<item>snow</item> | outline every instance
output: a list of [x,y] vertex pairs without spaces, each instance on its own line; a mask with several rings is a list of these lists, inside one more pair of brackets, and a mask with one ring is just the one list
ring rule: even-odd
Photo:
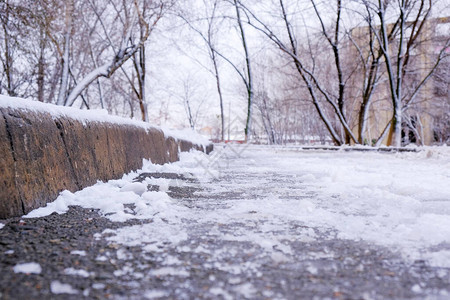
[[69,253],[73,255],[86,256],[86,251],[82,250],[73,250]]
[[[275,220],[280,219],[302,221],[310,226],[337,230],[339,238],[355,240],[365,240],[379,245],[392,247],[411,259],[426,259],[432,264],[436,264],[444,267],[450,264],[447,251],[428,252],[424,250],[450,241],[450,188],[448,184],[450,176],[450,153],[446,147],[429,148],[419,153],[400,153],[396,154],[374,153],[310,151],[289,152],[285,151],[274,152],[269,150],[247,149],[239,161],[243,166],[235,162],[233,172],[250,172],[248,184],[256,189],[270,183],[264,175],[271,172],[295,178],[293,185],[283,184],[270,189],[265,188],[266,193],[263,199],[249,200],[237,203],[226,210],[227,216],[238,218],[244,216],[247,211],[254,211],[268,219]],[[264,237],[254,234],[242,233],[239,239],[260,243]],[[290,200],[305,198],[309,192],[317,196],[306,200]],[[301,190],[296,188],[296,182],[302,182]]]
[[35,262],[30,262],[28,263],[24,263],[15,265],[13,269],[15,273],[38,274],[40,274],[42,271],[41,265]]
[[219,287],[213,287],[209,289],[209,292],[214,295],[215,295],[218,299],[220,295],[223,299],[227,300],[231,300],[234,299],[228,292],[223,289]]
[[168,296],[166,291],[160,290],[149,290],[144,293],[144,298],[147,299],[158,299],[163,298]]
[[6,224],[0,223],[0,229],[2,229],[5,225]]
[[144,183],[138,182],[132,182],[134,183],[129,183],[124,186],[119,190],[122,192],[132,192],[140,196],[142,196],[143,193],[147,191],[147,185],[144,181]]
[[[303,150],[285,150],[243,145],[238,149],[217,149],[213,157],[195,151],[181,154],[181,161],[161,166],[145,161],[141,170],[124,175],[121,179],[102,182],[75,193],[65,191],[53,202],[29,213],[26,217],[41,217],[53,212],[64,213],[72,205],[98,209],[100,214],[113,221],[122,222],[132,219],[152,219],[151,223],[108,229],[95,237],[105,237],[109,242],[129,247],[140,246],[144,252],[158,253],[164,267],[151,272],[152,276],[190,276],[181,261],[167,253],[168,247],[177,249],[178,253],[186,252],[205,253],[211,258],[204,262],[203,268],[214,268],[233,274],[261,274],[258,262],[248,262],[233,265],[228,262],[236,253],[261,251],[276,264],[294,263],[293,250],[286,241],[295,240],[309,242],[322,238],[363,241],[380,246],[385,246],[412,262],[419,259],[433,266],[450,268],[450,250],[444,246],[450,244],[450,150],[446,147],[429,147],[420,152],[392,153]],[[197,193],[209,199],[198,202],[194,208],[187,207],[183,202],[170,197],[167,192],[170,186],[191,184],[186,182],[161,178],[147,178],[144,183],[134,183],[133,179],[141,172],[171,172],[197,177],[205,190]],[[207,237],[228,245],[223,248],[208,244],[192,247],[188,243],[191,234],[200,228],[208,228]],[[334,258],[337,254],[325,248],[322,253],[304,251],[298,259]],[[249,284],[240,284],[235,291],[251,298],[255,289]],[[294,237],[283,229],[291,223],[302,225]],[[160,185],[160,191],[144,191],[145,184]],[[234,197],[215,199],[216,196],[231,191],[240,196]],[[220,224],[241,224],[226,232]],[[313,275],[318,272],[317,267],[312,264],[305,270]],[[128,253],[117,251],[118,259],[128,259]],[[221,203],[212,209],[201,209],[210,203]],[[252,243],[244,250],[237,245],[246,242]],[[128,274],[131,270],[121,270],[120,275]],[[220,293],[219,286],[211,292]]]
[[[207,181],[212,176],[209,174],[205,174],[204,169],[198,166],[198,162],[207,160],[208,156],[201,152],[195,151],[193,152],[183,152],[179,154],[183,162],[161,165],[154,165],[149,160],[144,160],[142,169],[124,175],[120,180],[111,180],[106,183],[100,181],[96,184],[74,193],[66,190],[60,193],[60,196],[54,201],[43,207],[34,210],[23,217],[26,218],[33,218],[47,216],[54,212],[61,214],[67,212],[69,206],[77,205],[86,208],[99,209],[102,215],[113,221],[122,222],[132,219],[148,219],[159,213],[161,217],[165,216],[176,215],[179,211],[187,209],[181,206],[176,206],[166,192],[160,191],[151,191],[145,192],[148,183],[158,183],[167,191],[168,187],[180,184],[179,180],[159,179],[150,179],[142,183],[132,181],[137,177],[139,173],[146,172],[172,172],[182,174],[186,174],[187,178],[195,174],[200,180]],[[134,204],[136,207],[134,212],[130,212],[125,206],[125,204]],[[128,236],[131,239],[133,235]]]
[[233,289],[237,292],[241,294],[246,298],[254,298],[257,291],[257,289],[250,283],[245,283],[243,284],[239,285]]
[[90,276],[90,273],[85,270],[79,269],[70,268],[66,268],[64,271],[64,274],[67,275],[77,276],[86,278]]
[[164,276],[172,276],[189,277],[190,275],[190,273],[183,269],[180,269],[172,267],[165,267],[163,268],[162,268],[150,271],[150,274],[157,277]]
[[153,126],[148,123],[137,120],[111,115],[108,114],[107,110],[102,109],[82,110],[72,107],[61,106],[20,98],[0,95],[0,107],[9,108],[19,110],[24,110],[42,113],[47,113],[51,114],[53,118],[65,117],[79,121],[83,124],[90,122],[103,122],[122,125],[129,125],[142,128],[148,130],[152,128],[161,129],[166,137],[170,136],[176,139],[181,139],[190,141],[195,144],[204,146],[205,147],[210,144],[208,139],[190,129],[176,130],[165,128],[160,128]]
[[57,281],[52,281],[50,285],[50,289],[53,294],[78,294],[78,290],[74,289],[70,284],[60,283],[62,282],[55,280]]
[[422,287],[421,289],[420,285],[416,284],[410,289],[415,293],[419,293],[422,292]]
[[[93,81],[102,75],[107,77],[108,73],[108,69],[113,65],[113,62],[109,62],[91,71],[91,72],[84,76],[82,80],[76,84],[72,91],[69,94],[67,101],[70,105],[72,105],[81,92]],[[68,77],[63,75],[63,79]]]
[[102,283],[93,283],[92,286],[93,289],[99,289],[97,290],[103,289],[107,286],[106,285]]
[[109,259],[107,257],[102,255],[103,256],[100,256],[96,257],[96,261],[106,261]]

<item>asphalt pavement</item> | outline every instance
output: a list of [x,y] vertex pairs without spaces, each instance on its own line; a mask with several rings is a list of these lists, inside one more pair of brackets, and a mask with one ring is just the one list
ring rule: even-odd
[[[113,222],[99,215],[96,210],[74,207],[64,214],[53,214],[46,217],[31,219],[16,218],[2,221],[5,225],[0,231],[0,299],[290,299],[448,299],[450,295],[450,272],[446,269],[430,267],[425,261],[408,261],[389,249],[364,242],[339,239],[333,230],[323,231],[301,222],[277,220],[279,226],[268,226],[270,221],[256,211],[247,211],[241,222],[235,217],[228,222],[201,219],[210,212],[264,193],[264,189],[244,190],[250,174],[244,171],[225,173],[214,179],[213,186],[229,186],[231,181],[242,188],[209,189],[208,185],[187,177],[169,173],[143,173],[135,181],[142,181],[149,177],[175,179],[179,184],[169,187],[168,196],[199,219],[182,220],[187,237],[177,243],[165,242],[151,248],[152,244],[131,245],[110,239],[118,229],[125,227],[145,228],[153,219],[131,220],[124,223]],[[13,267],[28,262],[38,263],[42,269],[39,274],[15,272]],[[294,179],[282,174],[266,174],[267,183],[288,183]],[[257,239],[265,236],[278,243],[266,244]],[[158,190],[157,186],[148,185],[148,190]],[[315,198],[314,192],[301,197]]]

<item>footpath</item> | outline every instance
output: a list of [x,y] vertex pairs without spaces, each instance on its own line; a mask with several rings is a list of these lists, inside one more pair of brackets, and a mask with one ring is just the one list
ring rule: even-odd
[[[351,195],[336,191],[327,194],[317,183],[328,181],[318,170],[321,161],[334,159],[335,163],[372,159],[388,154],[374,154],[372,158],[346,153],[329,155],[325,152],[311,153],[284,152],[260,148],[246,149],[242,146],[226,149],[216,148],[215,155],[184,153],[180,162],[161,167],[149,166],[120,180],[98,184],[88,191],[62,195],[54,206],[28,216],[0,221],[0,299],[380,299],[448,299],[450,295],[450,269],[445,263],[425,259],[450,251],[449,243],[440,241],[428,244],[415,243],[419,248],[411,248],[406,240],[397,246],[389,246],[390,240],[378,242],[372,238],[378,232],[385,234],[396,219],[389,219],[389,210],[373,208],[363,201],[360,208],[350,204]],[[409,208],[396,205],[406,215]],[[353,195],[355,202],[364,200]],[[431,255],[420,258],[424,251]],[[105,205],[98,204],[99,199],[104,201]],[[379,229],[373,228],[377,220]]]

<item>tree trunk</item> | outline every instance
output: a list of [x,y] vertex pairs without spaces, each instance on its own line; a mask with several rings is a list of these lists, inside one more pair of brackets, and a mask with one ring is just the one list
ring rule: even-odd
[[6,82],[7,82],[6,86],[7,92],[9,96],[16,96],[13,85],[13,63],[10,46],[10,39],[8,26],[9,16],[10,12],[8,7],[5,13],[6,14],[5,19],[2,23],[2,25],[4,33],[4,42],[5,46],[4,53],[4,59],[3,66],[6,78]]
[[224,141],[224,135],[225,131],[224,118],[223,99],[221,88],[219,73],[217,63],[217,59],[215,54],[214,49],[211,48],[211,57],[213,62],[215,78],[216,78],[216,85],[219,96],[220,105],[221,121],[221,141]]
[[143,45],[139,50],[135,56],[135,60],[134,62],[137,73],[139,86],[139,101],[142,119],[143,122],[148,122],[148,115],[146,97],[146,87],[145,89],[146,77],[145,46]]
[[38,68],[37,77],[38,97],[38,101],[43,102],[44,102],[44,89],[45,67],[45,60],[44,56],[46,41],[46,37],[44,29],[41,26],[40,31],[40,42],[39,53]]
[[246,84],[247,90],[247,116],[245,128],[245,141],[247,142],[251,135],[251,127],[252,109],[253,95],[252,76],[251,67],[246,38],[243,26],[241,19],[240,12],[238,5],[237,0],[234,0],[234,4],[236,11],[237,20],[241,35],[241,39],[243,46],[245,55],[247,74],[247,80]]
[[[387,34],[385,15],[385,8],[383,3],[379,0],[379,9],[378,16],[379,14],[381,32],[382,36],[383,50],[384,57],[389,80],[389,85],[393,108],[393,113],[392,124],[390,128],[389,136],[388,140],[388,144],[397,147],[401,147],[401,116],[402,112],[401,103],[401,78],[395,78],[395,75],[391,59],[389,45],[389,40]],[[399,51],[399,56],[401,56],[402,47],[403,41],[402,42],[403,36],[401,31]],[[401,66],[401,58],[398,56],[399,60],[397,63],[397,73],[402,71],[398,68]]]
[[73,19],[73,9],[74,4],[73,0],[68,0],[66,3],[65,18],[64,51],[62,59],[62,69],[61,82],[57,101],[57,105],[66,105],[66,100],[69,78],[69,72],[70,44],[72,27]]

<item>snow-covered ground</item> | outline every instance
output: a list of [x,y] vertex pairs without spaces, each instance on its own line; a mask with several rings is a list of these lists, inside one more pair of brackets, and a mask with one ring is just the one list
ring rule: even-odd
[[[418,260],[436,268],[439,278],[448,279],[450,263],[450,150],[446,147],[428,148],[416,153],[389,153],[305,150],[241,145],[218,145],[210,156],[199,152],[181,153],[181,161],[160,166],[145,160],[141,170],[124,175],[122,179],[102,182],[74,193],[65,190],[54,202],[31,212],[22,218],[43,217],[53,212],[64,213],[72,205],[98,209],[100,214],[112,221],[121,223],[131,219],[150,220],[138,225],[122,225],[115,229],[107,229],[93,235],[97,239],[106,239],[116,250],[99,253],[95,259],[102,262],[117,259],[128,263],[112,273],[118,279],[136,280],[136,286],[154,278],[165,278],[171,282],[192,280],[199,267],[206,274],[229,274],[228,285],[216,281],[214,275],[209,275],[212,284],[205,295],[232,298],[238,295],[249,298],[259,295],[270,298],[286,296],[267,290],[262,291],[244,278],[264,278],[267,274],[267,266],[291,266],[295,269],[304,270],[313,276],[331,272],[330,268],[344,255],[339,248],[333,248],[337,240],[349,245],[349,251],[361,251],[353,245],[369,245],[387,247],[391,253],[399,254],[404,263],[413,265]],[[407,288],[415,294],[449,296],[449,288],[424,290],[426,278]],[[55,294],[81,292],[61,281],[53,281],[50,289]],[[145,291],[148,297],[187,296],[162,288]],[[96,271],[73,268],[64,268],[64,275],[86,278]],[[38,272],[40,266],[32,261],[15,267],[16,272]],[[141,259],[156,259],[155,267],[148,271],[139,270]],[[357,264],[354,272],[363,272],[368,267],[350,255],[345,259]],[[160,178],[151,174],[164,172],[182,174],[174,179]],[[83,250],[73,250],[71,254],[84,257],[87,253]],[[313,250],[304,247],[309,244],[319,245]],[[147,173],[140,182],[135,179],[142,173]],[[182,194],[190,189],[193,194]],[[172,194],[178,188],[180,194]],[[332,262],[324,266],[324,260]]]
[[[113,230],[105,232],[111,241],[132,246],[140,245],[149,251],[159,251],[164,244],[177,245],[189,238],[189,222],[215,222],[219,223],[265,221],[263,231],[258,233],[241,229],[233,235],[223,235],[218,238],[229,240],[247,240],[258,244],[265,249],[283,248],[280,237],[271,237],[264,233],[276,230],[291,221],[299,222],[324,231],[335,230],[339,239],[362,240],[378,245],[387,246],[411,260],[423,259],[433,266],[450,267],[450,151],[447,147],[429,148],[417,153],[376,153],[333,151],[285,151],[268,147],[244,146],[218,148],[211,157],[198,152],[182,153],[180,162],[159,166],[145,161],[142,170],[125,175],[122,179],[97,184],[75,193],[64,191],[56,201],[29,213],[25,218],[43,216],[55,211],[61,213],[67,211],[69,205],[79,205],[86,208],[98,208],[104,216],[114,221],[122,222],[131,219],[153,219],[152,223]],[[232,191],[241,193],[244,199],[220,199],[222,207],[211,210],[203,210],[199,218],[199,210],[188,208],[180,202],[169,197],[167,191],[170,186],[188,184],[177,180],[146,178],[142,183],[132,181],[141,172],[171,172],[197,177],[206,189],[203,193],[217,194]],[[315,233],[311,229],[297,239],[315,239]],[[147,184],[159,185],[159,191],[147,191]],[[239,175],[246,176],[246,181],[232,179]],[[228,175],[231,180],[215,180]],[[282,254],[289,254],[287,247]]]

